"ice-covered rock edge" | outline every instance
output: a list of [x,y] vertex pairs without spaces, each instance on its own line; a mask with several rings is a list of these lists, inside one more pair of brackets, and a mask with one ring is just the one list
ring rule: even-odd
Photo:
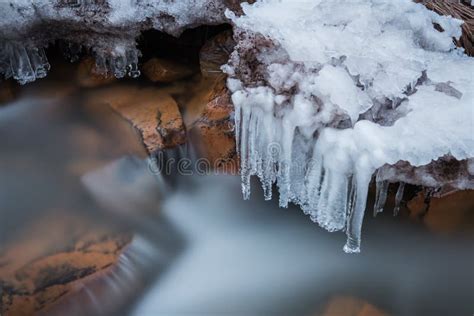
[[[426,165],[447,155],[466,162],[467,181],[457,182],[459,189],[474,188],[474,138],[473,86],[474,60],[455,48],[452,39],[460,36],[460,21],[441,16],[407,0],[337,1],[268,1],[249,6],[244,4],[244,15],[239,18],[228,12],[234,24],[237,46],[225,70],[230,76],[228,83],[235,108],[236,135],[241,162],[242,190],[245,199],[250,195],[250,176],[260,177],[266,199],[271,199],[273,183],[278,185],[280,206],[285,207],[291,202],[298,204],[311,219],[330,231],[345,230],[347,235],[345,252],[359,252],[361,230],[371,178],[376,171],[403,161],[415,167]],[[376,212],[381,210],[385,202],[388,181],[377,181]],[[403,183],[395,199],[399,202],[403,193]],[[435,30],[434,23],[441,25],[445,32]],[[427,174],[417,180],[421,183],[426,181]]]
[[224,16],[225,9],[240,10],[240,0],[131,0],[127,1],[107,0],[16,0],[14,1],[0,1],[0,74],[7,78],[11,77],[23,84],[45,77],[50,67],[45,54],[45,48],[56,40],[61,40],[62,48],[67,58],[73,61],[77,59],[81,51],[86,51],[96,58],[97,72],[122,78],[127,75],[133,77],[139,76],[138,61],[140,53],[136,46],[136,39],[143,30],[154,29],[176,36],[186,29],[202,25],[212,25],[224,23],[228,20]]

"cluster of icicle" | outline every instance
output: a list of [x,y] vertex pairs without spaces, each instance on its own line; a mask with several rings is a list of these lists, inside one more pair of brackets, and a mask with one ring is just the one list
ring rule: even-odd
[[48,71],[50,68],[44,49],[18,42],[7,42],[0,45],[0,73],[3,73],[6,79],[12,77],[21,84],[24,84],[46,76]]
[[[291,202],[299,205],[312,220],[329,231],[346,231],[347,237],[344,252],[360,252],[361,232],[370,181],[378,169],[404,161],[415,167],[422,166],[448,154],[458,160],[472,159],[474,155],[473,122],[473,85],[474,61],[453,45],[452,37],[460,36],[460,21],[438,15],[408,0],[351,0],[277,1],[267,0],[243,6],[244,14],[240,18],[228,13],[234,24],[237,45],[228,64],[223,68],[229,75],[228,85],[235,108],[236,139],[241,160],[242,191],[245,199],[250,197],[250,177],[256,175],[262,183],[265,199],[272,199],[272,187],[276,182],[279,192],[279,205],[284,208]],[[389,182],[384,179],[377,182],[375,212],[381,212],[385,204]],[[405,184],[401,184],[396,195],[397,212]],[[434,22],[442,27],[444,32],[434,29]]]
[[[5,42],[0,48],[0,71],[6,79],[11,78],[16,80],[21,84],[29,83],[46,76],[50,68],[50,65],[45,53],[45,48],[37,46],[33,44],[25,44],[17,42]],[[139,77],[140,73],[138,66],[138,60],[140,53],[135,47],[130,47],[126,49],[119,45],[112,48],[108,47],[105,51],[95,47],[92,52],[96,61],[96,71],[101,74],[121,78],[127,75],[133,78]],[[63,52],[66,58],[72,61],[78,60],[80,55],[81,47],[72,43],[68,43],[64,45]]]

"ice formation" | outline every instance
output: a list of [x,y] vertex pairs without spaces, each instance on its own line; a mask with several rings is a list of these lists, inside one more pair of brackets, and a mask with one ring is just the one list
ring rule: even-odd
[[140,53],[136,47],[136,39],[143,30],[154,29],[177,36],[185,29],[205,24],[209,25],[222,23],[226,21],[224,13],[227,8],[237,10],[240,0],[68,0],[17,0],[13,1],[0,1],[0,73],[7,78],[12,77],[23,84],[45,76],[49,66],[45,57],[44,50],[48,45],[57,40],[61,39],[66,57],[72,60],[77,59],[78,53],[83,49],[89,50],[95,56],[99,72],[110,74],[120,78],[126,75],[133,77],[140,75],[137,64]]
[[[265,198],[271,200],[273,183],[278,185],[280,206],[285,207],[291,202],[298,204],[311,219],[329,231],[345,230],[347,237],[345,252],[359,252],[361,231],[370,180],[378,169],[376,212],[381,211],[385,203],[389,179],[383,177],[396,163],[406,163],[413,168],[426,168],[436,160],[451,159],[464,162],[466,181],[455,181],[458,188],[474,188],[474,174],[471,167],[474,156],[474,82],[474,59],[466,56],[452,42],[461,35],[461,21],[439,15],[409,0],[300,0],[264,0],[252,5],[243,5],[244,15],[238,17],[227,11],[233,23],[237,45],[225,70],[229,75],[228,83],[235,108],[236,135],[241,159],[242,191],[246,199],[250,193],[250,177],[256,175],[262,182]],[[403,182],[396,195],[396,213],[403,195]],[[420,173],[418,182],[429,182],[429,174]],[[440,26],[445,31],[439,32],[434,24]]]

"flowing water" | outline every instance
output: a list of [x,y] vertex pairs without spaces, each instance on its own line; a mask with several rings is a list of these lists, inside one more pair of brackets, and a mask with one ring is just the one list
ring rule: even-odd
[[[110,269],[79,286],[73,294],[67,296],[45,314],[52,315],[223,315],[318,315],[331,298],[338,296],[356,297],[376,306],[390,315],[471,315],[474,310],[474,258],[472,234],[437,235],[403,217],[395,218],[388,214],[366,220],[362,253],[355,256],[343,253],[340,246],[344,242],[345,234],[329,233],[315,225],[296,208],[280,209],[275,201],[265,202],[257,184],[249,202],[241,198],[240,177],[219,175],[160,175],[146,156],[134,131],[114,112],[106,108],[96,108],[86,103],[88,92],[53,80],[50,85],[37,82],[28,87],[17,100],[0,109],[0,250],[4,253],[22,239],[38,239],[50,234],[59,245],[71,236],[69,221],[47,222],[64,216],[73,218],[73,226],[98,227],[134,237]],[[190,155],[192,143],[183,150],[174,150],[181,156]],[[42,220],[47,223],[42,231],[29,228]],[[32,248],[41,253],[41,244]],[[0,274],[0,278],[9,279],[10,275]]]

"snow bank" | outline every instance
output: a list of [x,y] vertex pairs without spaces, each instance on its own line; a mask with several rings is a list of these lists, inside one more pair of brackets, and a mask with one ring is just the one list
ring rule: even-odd
[[[243,5],[244,16],[238,17],[227,11],[235,26],[237,45],[225,70],[230,76],[228,83],[236,110],[235,117],[237,138],[241,160],[243,197],[249,198],[251,175],[257,175],[262,182],[266,199],[270,199],[272,183],[279,187],[280,205],[285,208],[289,202],[297,203],[315,222],[330,231],[345,230],[348,237],[344,250],[348,252],[360,252],[361,227],[366,205],[369,182],[377,169],[403,161],[415,167],[427,165],[434,160],[447,156],[470,161],[474,158],[474,82],[474,60],[455,47],[453,40],[461,35],[461,21],[441,16],[409,0],[339,0],[264,0],[252,5]],[[388,184],[382,181],[378,188],[377,209],[382,208]],[[470,181],[459,182],[468,187],[474,187],[473,174],[469,174]],[[402,185],[396,198],[400,201],[404,191]],[[441,26],[444,32],[435,29],[434,23]]]

